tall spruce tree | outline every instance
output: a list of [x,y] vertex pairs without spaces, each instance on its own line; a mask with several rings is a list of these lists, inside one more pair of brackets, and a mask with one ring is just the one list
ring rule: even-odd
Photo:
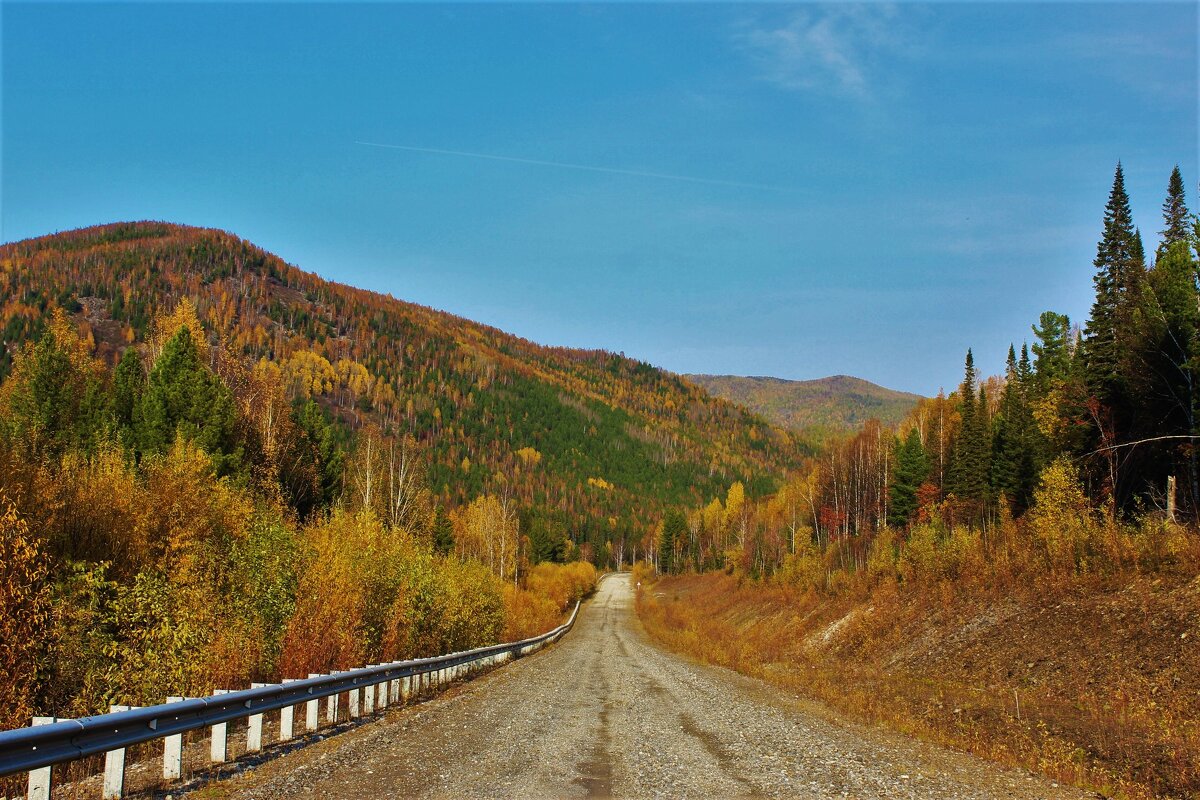
[[1001,395],[999,412],[993,422],[991,485],[994,496],[1003,495],[1009,502],[1014,515],[1020,515],[1028,508],[1036,478],[1036,427],[1030,403],[1030,394],[1032,373],[1027,350],[1023,345],[1021,358],[1018,362],[1014,348],[1010,347],[1006,371],[1006,381]]
[[1165,227],[1160,233],[1162,237],[1158,250],[1158,258],[1173,245],[1178,242],[1189,242],[1190,236],[1191,218],[1186,205],[1184,184],[1179,167],[1176,164],[1169,178],[1167,195],[1162,207]]
[[895,468],[889,490],[888,524],[898,527],[905,526],[909,523],[918,509],[917,493],[919,488],[929,476],[930,464],[918,431],[914,426],[903,441],[896,439],[894,444],[895,452]]
[[677,571],[678,566],[674,559],[676,543],[684,541],[687,534],[687,524],[682,512],[676,509],[669,509],[665,515],[662,535],[659,545],[659,569],[661,573],[668,574]]
[[146,376],[141,358],[134,347],[127,347],[115,369],[113,383],[113,409],[118,437],[122,444],[131,449],[136,447],[135,433],[139,407],[146,383]]
[[1133,317],[1144,273],[1144,261],[1140,239],[1133,225],[1128,196],[1125,189],[1122,165],[1118,163],[1105,214],[1103,232],[1094,262],[1096,272],[1094,279],[1096,294],[1087,328],[1085,343],[1085,369],[1088,388],[1095,397],[1117,416],[1128,410],[1120,407],[1126,400],[1122,390],[1122,372],[1127,368],[1133,335]]
[[1195,444],[1185,439],[1161,439],[1200,434],[1200,288],[1197,283],[1198,267],[1187,231],[1189,216],[1178,166],[1172,173],[1163,207],[1165,227],[1156,262],[1148,274],[1140,313],[1140,369],[1135,375],[1136,412],[1134,433],[1138,439],[1150,440],[1139,446],[1135,464],[1142,482],[1161,488],[1170,474],[1180,478],[1184,504],[1195,512],[1200,510],[1200,462]]
[[960,388],[960,405],[961,425],[952,456],[950,481],[952,493],[960,499],[985,503],[987,498],[989,470],[989,440],[986,415],[986,396],[977,396],[976,390],[977,378],[972,351],[969,349],[966,356],[964,380]]

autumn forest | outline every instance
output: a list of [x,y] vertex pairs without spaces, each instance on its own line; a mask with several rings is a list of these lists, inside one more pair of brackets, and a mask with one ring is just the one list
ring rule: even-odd
[[1013,337],[1004,375],[980,375],[968,350],[958,388],[915,403],[897,426],[872,420],[840,436],[783,429],[681,377],[620,354],[545,347],[442,312],[321,279],[225,232],[150,221],[104,225],[0,245],[0,660],[12,678],[0,685],[0,729],[24,724],[32,713],[80,714],[228,685],[462,649],[547,630],[593,585],[598,571],[636,567],[646,576],[719,572],[749,586],[786,586],[820,599],[870,592],[883,583],[903,593],[972,581],[999,584],[1134,574],[1196,573],[1200,558],[1200,225],[1189,211],[1179,169],[1169,176],[1160,234],[1146,238],[1135,226],[1119,165],[1102,217],[1093,271],[1095,302],[1086,321],[1048,310]]

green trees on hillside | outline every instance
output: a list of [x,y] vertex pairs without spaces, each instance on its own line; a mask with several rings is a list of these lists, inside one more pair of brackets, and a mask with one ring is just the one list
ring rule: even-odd
[[[1068,457],[1079,466],[1091,497],[1115,513],[1164,506],[1169,476],[1178,478],[1178,510],[1193,517],[1200,513],[1200,221],[1189,213],[1178,167],[1171,172],[1163,205],[1164,224],[1153,262],[1147,269],[1141,237],[1133,222],[1122,168],[1118,164],[1106,207],[1094,265],[1095,300],[1083,334],[1073,329],[1068,316],[1047,310],[1033,327],[1033,346],[1010,347],[1003,377],[979,381],[972,351],[967,352],[963,382],[947,405],[941,398],[921,402],[904,427],[919,432],[928,468],[919,478],[909,472],[915,460],[912,435],[895,440],[887,519],[894,525],[911,521],[922,507],[952,501],[946,508],[957,520],[983,522],[996,519],[1003,503],[1017,517],[1031,507],[1042,471],[1057,458]],[[939,465],[949,462],[943,478]]]
[[[160,703],[169,694],[204,695],[213,689],[378,661],[451,651],[495,641],[510,629],[539,633],[557,623],[564,602],[522,584],[534,568],[528,543],[521,541],[511,497],[480,497],[474,515],[447,512],[433,500],[422,479],[423,462],[404,440],[371,429],[351,439],[318,402],[285,398],[276,365],[262,360],[248,370],[210,340],[190,306],[183,305],[158,319],[149,341],[131,343],[112,369],[94,355],[94,341],[62,312],[52,318],[41,336],[18,351],[11,374],[0,385],[0,662],[6,670],[0,691],[0,728],[25,726],[31,712],[77,716],[107,709],[111,702]],[[547,565],[538,573],[543,586],[573,585],[582,592],[595,576],[591,565]],[[550,556],[565,557],[565,532],[560,528]]]

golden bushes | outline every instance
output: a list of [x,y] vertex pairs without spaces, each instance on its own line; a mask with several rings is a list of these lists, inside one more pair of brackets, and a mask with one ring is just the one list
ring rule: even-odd
[[15,507],[0,494],[0,662],[7,677],[0,681],[0,729],[25,725],[33,711],[40,662],[44,655],[51,614],[46,558],[31,535],[27,523],[19,517]]
[[507,612],[506,640],[521,639],[543,633],[561,623],[562,614],[590,592],[595,586],[597,575],[594,566],[588,562],[575,562],[564,565],[546,562],[533,567],[527,575],[525,588],[519,588],[509,584],[505,585],[504,595]]

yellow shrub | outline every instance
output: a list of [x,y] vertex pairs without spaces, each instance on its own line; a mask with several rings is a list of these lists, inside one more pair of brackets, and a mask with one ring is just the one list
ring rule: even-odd
[[51,613],[46,575],[46,559],[24,521],[17,515],[15,507],[0,497],[0,662],[6,675],[0,682],[0,729],[18,727],[28,724],[37,680],[39,660],[44,654]]
[[902,578],[907,584],[936,578],[938,570],[936,547],[937,529],[930,525],[916,525],[911,528],[899,561],[899,571]]
[[776,574],[776,580],[781,583],[802,589],[824,587],[826,570],[818,550],[811,542],[797,543],[797,553],[786,555]]
[[1027,514],[1026,523],[1030,536],[1042,551],[1049,567],[1058,572],[1087,572],[1091,567],[1100,526],[1079,482],[1075,469],[1068,459],[1059,458],[1046,467],[1041,474],[1040,485],[1034,495],[1034,505]]
[[867,562],[867,574],[873,580],[896,577],[896,565],[897,561],[895,541],[896,537],[893,531],[889,527],[884,527],[876,534],[869,550]]

